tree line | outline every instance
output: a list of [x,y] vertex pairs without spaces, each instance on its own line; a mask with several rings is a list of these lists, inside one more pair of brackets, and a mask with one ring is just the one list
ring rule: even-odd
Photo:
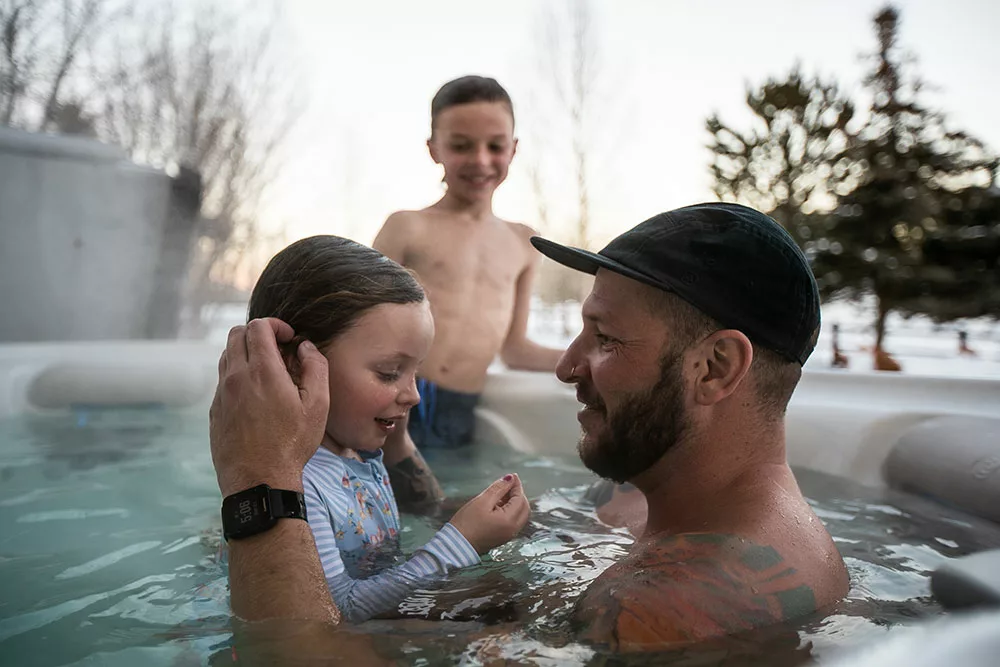
[[915,70],[914,60],[900,46],[900,11],[888,5],[873,18],[876,48],[868,57],[868,69],[860,99],[853,99],[834,81],[806,75],[800,65],[747,91],[746,100],[753,122],[743,127],[727,124],[716,114],[706,119],[715,195],[722,200],[745,203],[769,213],[790,232],[809,258],[824,299],[874,300],[874,351],[883,352],[887,314],[926,315],[939,323],[987,316],[1000,319],[1000,193],[995,184],[998,156],[973,135],[952,126],[942,112],[932,109],[925,101],[927,88]]

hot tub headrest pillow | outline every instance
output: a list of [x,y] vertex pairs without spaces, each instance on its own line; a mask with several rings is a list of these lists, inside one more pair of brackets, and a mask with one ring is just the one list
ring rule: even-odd
[[144,405],[158,405],[179,408],[195,405],[209,395],[215,384],[214,372],[198,364],[190,364],[147,361],[140,364],[127,363],[62,362],[50,366],[33,379],[27,391],[28,401],[37,408],[56,409],[77,406],[108,407]]
[[934,418],[916,425],[903,434],[891,451],[885,463],[885,478],[891,487],[931,497],[981,517],[1000,522],[1000,419],[968,416],[949,416]]

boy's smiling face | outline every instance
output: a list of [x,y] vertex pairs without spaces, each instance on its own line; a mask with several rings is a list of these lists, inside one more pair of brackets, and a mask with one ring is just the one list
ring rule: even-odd
[[498,102],[476,102],[449,107],[441,112],[435,120],[432,137],[428,141],[428,147],[435,162],[443,166],[449,194],[469,203],[491,198],[494,191],[506,179],[510,163],[515,153],[517,142],[513,135],[514,118],[506,104]]

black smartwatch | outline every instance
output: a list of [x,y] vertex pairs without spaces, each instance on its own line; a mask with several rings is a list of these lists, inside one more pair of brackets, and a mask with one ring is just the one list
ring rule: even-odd
[[257,486],[231,495],[225,498],[222,505],[222,515],[223,533],[226,540],[245,538],[270,529],[282,518],[307,519],[304,494],[295,491],[274,489],[264,483]]

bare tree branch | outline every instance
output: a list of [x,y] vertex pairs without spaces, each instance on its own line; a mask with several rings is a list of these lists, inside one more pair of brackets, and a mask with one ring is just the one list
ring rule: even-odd
[[72,0],[63,0],[61,28],[62,30],[61,49],[56,70],[49,83],[49,89],[43,109],[43,115],[38,129],[45,129],[54,119],[62,87],[80,53],[82,43],[86,38],[90,37],[101,15],[100,0],[84,0],[79,6]]
[[45,5],[50,4],[51,0],[0,0],[0,124],[11,125],[17,123],[19,109],[29,95],[35,81],[39,59],[41,55],[38,45],[41,28],[41,16]]
[[[533,142],[537,147],[528,170],[540,219],[548,225],[553,209],[549,201],[542,157],[560,153],[552,144],[558,140],[557,129],[564,129],[568,134],[568,159],[576,195],[573,242],[585,247],[589,241],[591,217],[591,161],[594,148],[591,129],[598,95],[598,81],[600,53],[593,8],[589,0],[575,2],[550,2],[545,4],[538,23],[538,51],[536,55],[539,89],[535,94],[539,103],[530,105],[543,110],[536,120],[538,129]],[[550,114],[546,123],[546,111]]]
[[0,122],[33,129],[91,133],[122,146],[134,161],[158,167],[177,165],[201,174],[204,195],[190,284],[191,309],[198,310],[212,280],[234,276],[256,238],[260,202],[276,176],[279,151],[296,117],[294,103],[284,86],[289,78],[274,57],[271,36],[277,20],[262,20],[261,6],[272,0],[216,0],[182,5],[136,0],[0,0]]

